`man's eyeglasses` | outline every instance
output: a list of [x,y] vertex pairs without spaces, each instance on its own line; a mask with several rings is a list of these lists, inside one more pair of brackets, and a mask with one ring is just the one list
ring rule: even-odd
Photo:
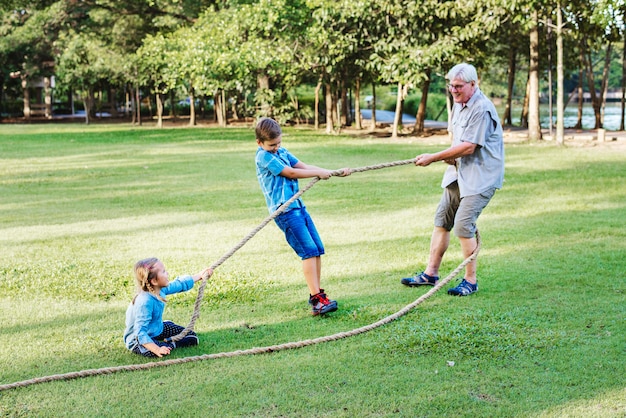
[[451,84],[447,84],[447,86],[449,90],[453,90],[458,91],[464,88],[467,83],[462,84],[456,85]]

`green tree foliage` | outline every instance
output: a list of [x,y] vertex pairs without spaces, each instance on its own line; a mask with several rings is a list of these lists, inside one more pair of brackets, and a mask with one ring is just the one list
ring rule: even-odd
[[[294,89],[304,83],[316,84],[325,91],[327,129],[350,123],[348,91],[357,91],[363,83],[398,85],[400,92],[421,89],[424,101],[431,81],[441,87],[441,77],[451,65],[464,60],[474,63],[483,77],[503,86],[488,93],[502,95],[525,94],[525,88],[513,84],[524,84],[528,70],[529,36],[533,27],[538,35],[538,64],[533,71],[543,87],[554,64],[546,59],[550,42],[547,33],[556,5],[555,1],[523,0],[422,0],[221,0],[81,0],[34,1],[20,2],[8,1],[0,2],[0,82],[3,87],[14,77],[31,77],[57,73],[65,86],[83,91],[112,87],[118,90],[144,88],[154,95],[180,94],[213,98],[220,123],[225,124],[229,110],[233,116],[271,115],[285,121],[298,119],[302,113]],[[601,93],[620,76],[614,45],[624,37],[624,0],[573,0],[564,3],[566,66],[571,92],[581,66],[587,71],[586,86]],[[534,84],[535,101],[541,87]],[[404,95],[398,95],[399,109]],[[530,19],[532,11],[536,12],[536,20]]]
[[69,32],[58,39],[55,44],[61,52],[59,56],[56,71],[60,79],[68,85],[74,86],[81,95],[85,106],[86,124],[89,120],[93,105],[93,93],[97,84],[104,81],[114,83],[121,80],[120,74],[115,71],[121,61],[121,57],[113,51],[101,40],[92,34],[80,34]]

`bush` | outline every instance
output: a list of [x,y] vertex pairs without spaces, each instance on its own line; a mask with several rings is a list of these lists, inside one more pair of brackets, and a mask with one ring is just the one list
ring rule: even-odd
[[23,100],[16,100],[14,101],[6,101],[2,103],[2,107],[0,109],[2,116],[19,117],[23,116]]
[[[444,111],[446,107],[446,99],[444,95],[436,93],[429,93],[427,103],[426,114],[425,119],[432,120],[445,120],[448,114]],[[415,116],[421,100],[421,93],[417,94],[412,94],[408,96],[404,103],[404,112]]]

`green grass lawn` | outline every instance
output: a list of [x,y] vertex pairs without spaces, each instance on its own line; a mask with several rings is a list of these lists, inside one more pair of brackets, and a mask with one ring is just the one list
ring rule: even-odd
[[[551,143],[507,144],[506,182],[478,221],[483,243],[479,259],[479,293],[467,298],[452,298],[442,291],[399,320],[359,336],[299,349],[222,359],[34,385],[0,392],[0,417],[128,416],[383,417],[626,417],[626,154],[623,144],[558,147]],[[269,214],[255,176],[254,157],[256,146],[252,129],[148,129],[122,125],[0,125],[0,384],[89,369],[158,362],[129,353],[122,343],[125,309],[134,293],[132,266],[141,257],[158,256],[173,276],[199,271],[224,255]],[[441,163],[424,168],[411,165],[364,172],[320,182],[303,196],[324,241],[323,286],[339,304],[339,311],[324,317],[311,317],[299,260],[272,222],[217,269],[207,286],[196,328],[201,345],[175,350],[169,359],[273,345],[329,335],[367,325],[398,311],[428,290],[404,288],[398,280],[424,267],[443,168]],[[359,167],[406,159],[445,147],[431,140],[338,136],[287,128],[282,144],[305,162],[329,168]],[[197,291],[171,296],[164,316],[183,325],[189,323]],[[441,271],[445,276],[462,261],[458,240],[453,237]]]

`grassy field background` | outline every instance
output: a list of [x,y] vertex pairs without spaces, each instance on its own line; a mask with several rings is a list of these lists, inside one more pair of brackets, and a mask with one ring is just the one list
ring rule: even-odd
[[[41,384],[0,392],[0,416],[84,416],[453,417],[626,417],[626,227],[626,148],[619,142],[558,147],[551,143],[507,143],[506,182],[478,221],[484,245],[479,258],[479,293],[468,298],[452,298],[442,291],[399,320],[360,336],[300,349]],[[255,175],[254,156],[256,148],[252,128],[154,130],[123,125],[2,125],[0,134],[0,384],[80,370],[155,362],[129,353],[122,343],[125,309],[134,292],[132,265],[140,258],[158,256],[173,276],[198,271],[218,260],[268,215]],[[400,286],[399,279],[425,267],[434,210],[439,199],[443,163],[424,167],[405,166],[365,172],[320,182],[303,196],[328,252],[323,258],[323,286],[341,309],[323,318],[310,316],[300,263],[272,222],[218,269],[206,289],[196,329],[201,341],[198,347],[175,350],[170,359],[245,349],[324,336],[370,324],[401,309],[427,291]],[[442,139],[403,138],[398,140],[360,136],[328,136],[314,131],[286,128],[282,144],[305,162],[332,169],[365,166],[406,159],[447,146]],[[190,319],[197,290],[171,297],[164,316],[185,326]],[[462,261],[458,240],[453,239],[441,271],[446,275]]]

